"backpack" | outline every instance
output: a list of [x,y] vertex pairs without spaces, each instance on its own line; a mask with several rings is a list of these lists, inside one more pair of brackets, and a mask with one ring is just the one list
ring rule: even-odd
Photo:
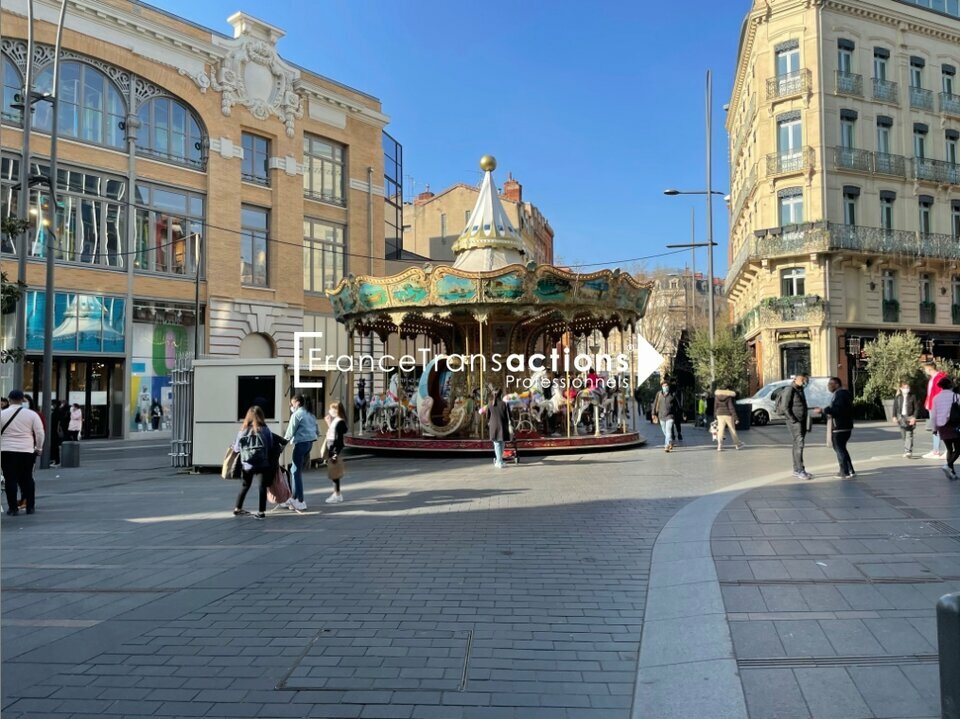
[[240,454],[240,459],[242,463],[255,468],[261,468],[269,465],[267,448],[263,439],[261,432],[248,432],[239,438]]
[[791,391],[791,387],[789,386],[783,389],[778,396],[775,405],[775,413],[779,416],[786,417],[788,404],[786,400],[787,393]]
[[952,427],[959,431],[960,431],[960,395],[954,393],[953,401],[952,401],[948,418],[948,426]]

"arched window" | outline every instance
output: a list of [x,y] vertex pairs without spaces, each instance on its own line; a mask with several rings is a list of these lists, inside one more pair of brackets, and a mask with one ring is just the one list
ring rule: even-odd
[[141,124],[137,136],[137,151],[142,154],[197,167],[204,167],[203,132],[193,112],[184,104],[170,97],[158,97],[150,100],[139,110],[138,116]]
[[[120,126],[126,116],[126,107],[120,92],[111,80],[98,69],[85,63],[74,61],[63,61],[60,66],[59,111],[59,122],[58,133],[62,136],[116,148],[124,148],[124,134]],[[39,101],[34,104],[35,110],[33,125],[37,130],[50,132],[51,128],[52,114],[50,102]],[[48,66],[38,75],[35,87],[35,92],[46,93],[52,92],[52,66]]]
[[19,71],[11,60],[5,55],[0,55],[0,63],[2,63],[2,77],[3,83],[2,106],[2,120],[12,122],[19,123],[21,117],[20,110],[12,106],[14,102],[14,97],[22,91],[22,81]]

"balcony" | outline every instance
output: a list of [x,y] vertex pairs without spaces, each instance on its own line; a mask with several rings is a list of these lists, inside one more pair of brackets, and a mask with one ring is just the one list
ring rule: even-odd
[[914,158],[912,162],[915,180],[954,185],[960,184],[960,164],[924,158]]
[[936,305],[932,302],[921,302],[919,308],[920,322],[926,324],[934,324],[936,321]]
[[863,75],[839,71],[836,71],[835,80],[835,94],[863,97]]
[[960,96],[950,93],[942,92],[939,94],[940,112],[956,116],[960,116]]
[[933,111],[933,95],[932,91],[917,87],[910,86],[910,105],[912,109],[918,109],[922,110]]
[[745,141],[750,135],[752,131],[753,122],[757,113],[756,94],[750,97],[750,103],[739,125],[739,130],[733,142],[732,157],[734,160],[739,157],[742,148]]
[[897,83],[885,80],[873,78],[873,95],[874,99],[885,102],[896,104],[898,103],[898,88]]
[[899,322],[900,309],[899,302],[896,300],[883,300],[882,307],[883,322]]
[[756,169],[754,168],[742,186],[737,194],[732,213],[733,222],[735,223],[748,197],[752,194],[757,182]]
[[811,87],[811,74],[809,70],[803,69],[794,72],[776,76],[767,80],[766,88],[768,101],[778,100],[808,92]]
[[808,146],[796,151],[771,153],[766,156],[767,177],[801,172],[811,168],[814,163],[814,150]]
[[825,303],[821,297],[814,295],[792,296],[765,299],[761,305],[764,311],[773,314],[783,322],[809,322],[816,318],[821,318],[825,308]]
[[727,278],[727,286],[732,288],[739,273],[749,263],[759,263],[762,259],[799,256],[825,252],[842,252],[846,254],[882,255],[899,257],[912,260],[925,259],[953,262],[960,262],[960,243],[953,235],[933,233],[921,234],[915,231],[890,230],[822,222],[758,230],[740,246],[731,263]]
[[873,172],[874,165],[873,152],[866,150],[843,147],[834,147],[834,158],[837,169],[843,169],[869,173]]
[[904,157],[887,153],[876,152],[874,155],[874,172],[878,174],[902,177],[906,178],[906,162]]

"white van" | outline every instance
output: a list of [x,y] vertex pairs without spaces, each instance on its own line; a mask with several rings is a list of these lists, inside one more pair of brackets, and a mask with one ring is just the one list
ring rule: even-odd
[[[785,422],[785,416],[776,412],[776,402],[783,390],[792,383],[794,379],[788,379],[767,384],[763,387],[752,397],[738,400],[736,404],[749,405],[751,409],[751,424],[761,426],[774,422]],[[805,392],[811,420],[815,422],[823,420],[821,409],[830,404],[832,395],[827,388],[829,377],[810,377]]]

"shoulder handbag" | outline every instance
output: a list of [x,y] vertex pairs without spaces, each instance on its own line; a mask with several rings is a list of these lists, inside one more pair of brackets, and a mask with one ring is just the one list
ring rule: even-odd
[[336,460],[328,459],[327,468],[328,478],[332,480],[339,480],[344,477],[345,473],[344,461],[342,457],[338,457]]
[[24,405],[21,405],[0,429],[0,434],[2,434],[8,427],[22,410]]
[[240,456],[238,452],[234,450],[232,445],[227,450],[225,454],[222,466],[221,477],[224,479],[241,479],[241,469]]
[[273,481],[267,490],[267,496],[270,501],[276,504],[282,504],[288,501],[292,495],[287,477],[287,471],[283,466],[278,467]]

